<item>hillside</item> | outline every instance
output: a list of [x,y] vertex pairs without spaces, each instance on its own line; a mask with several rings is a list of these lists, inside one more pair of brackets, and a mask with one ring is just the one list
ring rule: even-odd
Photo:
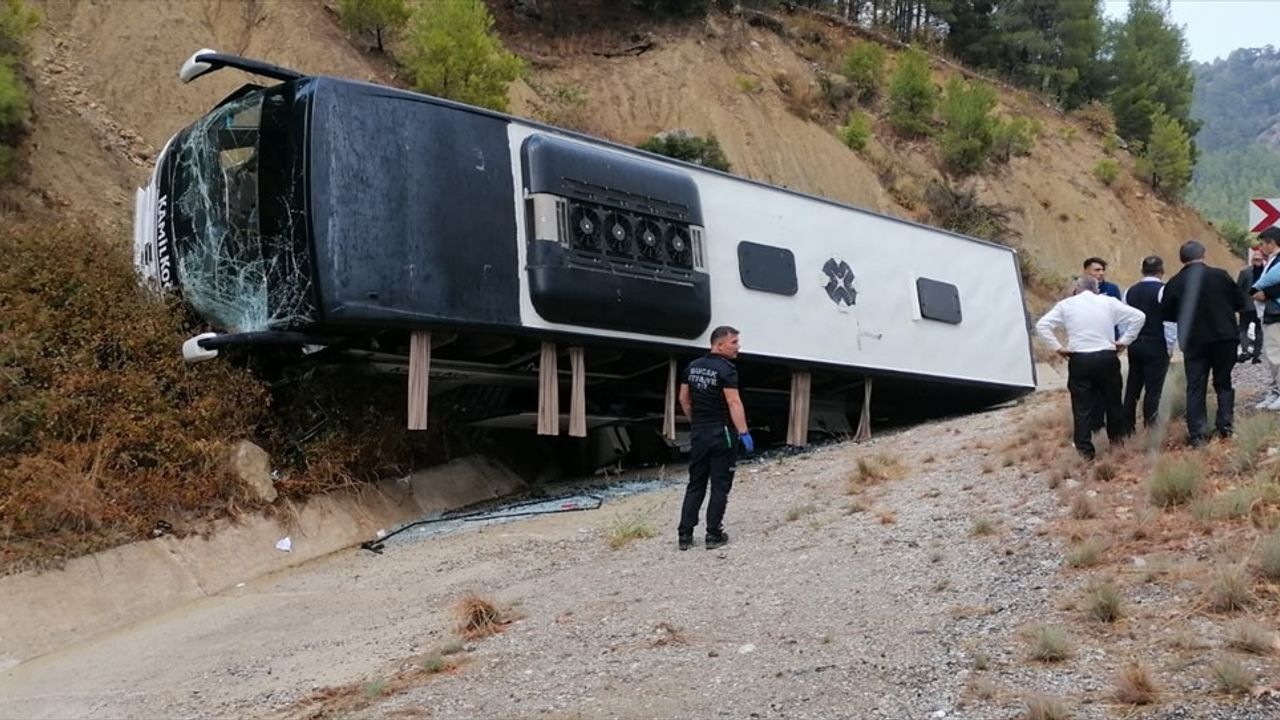
[[[786,17],[782,33],[716,13],[704,23],[664,24],[632,19],[595,22],[590,32],[549,36],[540,22],[516,14],[510,2],[492,2],[504,40],[531,63],[531,74],[511,87],[512,113],[558,121],[630,145],[656,132],[678,128],[718,137],[735,172],[881,212],[930,222],[923,191],[941,175],[933,145],[896,141],[880,120],[871,147],[861,155],[843,146],[833,130],[843,119],[820,99],[814,60],[839,58],[854,39],[853,32],[802,13]],[[246,80],[233,73],[221,73],[186,87],[175,78],[181,62],[196,48],[212,47],[314,72],[396,83],[387,62],[341,31],[328,4],[219,1],[160,4],[141,14],[124,5],[35,0],[47,19],[35,40],[36,121],[34,134],[27,146],[29,174],[23,201],[49,210],[85,210],[121,226],[131,221],[133,188],[145,177],[145,166],[168,137]],[[1084,256],[1099,255],[1113,263],[1111,277],[1122,284],[1136,280],[1139,259],[1153,252],[1172,259],[1185,238],[1214,239],[1215,232],[1189,209],[1164,204],[1127,173],[1110,188],[1093,178],[1093,167],[1105,156],[1099,139],[1031,95],[1001,88],[999,112],[1038,118],[1045,128],[1029,157],[1014,157],[1007,166],[960,184],[974,187],[981,202],[1007,207],[1015,240],[1051,278],[1075,272]],[[638,36],[653,42],[646,52],[606,58],[602,53],[633,47]],[[1225,244],[1211,241],[1210,262],[1235,266]],[[936,84],[958,69],[934,62]]]
[[1205,216],[1217,222],[1246,225],[1248,220],[1248,200],[1254,197],[1274,197],[1280,194],[1280,52],[1267,48],[1240,48],[1224,59],[1196,65],[1196,83],[1192,114],[1203,126],[1195,138],[1201,152],[1189,199]]

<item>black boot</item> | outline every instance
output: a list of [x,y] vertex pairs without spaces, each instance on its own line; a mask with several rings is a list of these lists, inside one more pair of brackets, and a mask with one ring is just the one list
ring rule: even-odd
[[729,535],[722,530],[718,532],[708,531],[705,540],[705,545],[708,550],[717,548],[729,543]]

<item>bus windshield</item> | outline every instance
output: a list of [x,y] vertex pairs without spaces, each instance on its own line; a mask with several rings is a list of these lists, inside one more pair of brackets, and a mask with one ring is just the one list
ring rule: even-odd
[[179,135],[173,148],[171,209],[177,270],[185,298],[207,320],[238,333],[294,327],[310,320],[310,278],[306,240],[302,166],[302,124],[294,121],[293,87],[284,85],[264,90],[252,90],[226,102]]

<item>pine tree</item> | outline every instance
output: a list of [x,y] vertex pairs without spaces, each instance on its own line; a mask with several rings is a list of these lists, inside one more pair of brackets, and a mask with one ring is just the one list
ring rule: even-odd
[[1115,87],[1110,98],[1110,104],[1115,114],[1118,134],[1127,140],[1150,141],[1156,115],[1162,112],[1177,121],[1188,136],[1194,136],[1200,124],[1190,118],[1190,110],[1193,97],[1194,77],[1182,31],[1167,18],[1165,9],[1157,6],[1156,0],[1130,0],[1129,15],[1113,39],[1112,60]]
[[492,31],[493,19],[482,0],[450,0],[446,2],[422,2],[414,12],[407,39],[406,64],[417,90],[441,97],[505,112],[508,103],[507,86],[523,73],[523,61],[503,47],[500,40]]
[[937,92],[931,80],[928,57],[920,48],[912,47],[900,55],[897,67],[891,79],[889,89],[889,120],[893,127],[906,137],[929,135],[932,130],[931,123],[937,103]]
[[1145,158],[1144,169],[1150,173],[1153,187],[1168,197],[1177,199],[1182,197],[1191,181],[1193,165],[1190,139],[1185,130],[1177,120],[1162,112],[1157,112],[1153,120],[1153,127]]
[[941,144],[944,161],[954,170],[963,173],[973,173],[980,169],[991,153],[994,143],[997,124],[991,113],[995,106],[997,98],[994,89],[985,83],[964,81],[957,77],[952,77],[948,82],[940,113],[946,127],[941,139]]
[[405,0],[341,0],[338,11],[341,22],[348,31],[364,34],[373,34],[378,51],[384,52],[384,34],[397,30],[406,24],[411,14]]

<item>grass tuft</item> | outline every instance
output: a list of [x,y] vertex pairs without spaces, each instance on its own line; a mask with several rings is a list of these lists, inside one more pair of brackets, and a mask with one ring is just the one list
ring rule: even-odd
[[1252,579],[1246,567],[1232,564],[1219,567],[1214,573],[1209,588],[1209,604],[1212,609],[1224,612],[1231,612],[1245,609],[1253,604]]
[[1227,640],[1228,645],[1235,649],[1258,655],[1269,655],[1275,652],[1277,644],[1276,636],[1269,629],[1250,621],[1242,621],[1232,625],[1228,633]]
[[1089,615],[1095,619],[1105,623],[1113,623],[1122,616],[1122,598],[1116,589],[1109,582],[1090,589],[1086,599],[1086,609]]
[[1105,461],[1098,463],[1094,469],[1094,475],[1097,480],[1101,482],[1109,482],[1115,479],[1118,475],[1119,471],[1115,464]]
[[474,593],[469,593],[458,601],[454,607],[455,614],[459,617],[459,622],[456,628],[458,634],[467,639],[474,639],[496,634],[499,630],[504,621],[503,614],[491,600]]
[[1150,478],[1148,486],[1151,499],[1156,506],[1167,507],[1183,504],[1195,496],[1200,489],[1205,473],[1205,466],[1196,458],[1183,458],[1182,459],[1165,461],[1160,464]]
[[792,522],[806,515],[816,512],[817,508],[812,504],[805,504],[803,505],[793,506],[786,511],[785,518],[788,522]]
[[971,533],[975,536],[989,536],[995,534],[995,524],[991,519],[983,517],[975,520],[971,529]]
[[1227,694],[1238,695],[1247,695],[1251,690],[1255,681],[1255,674],[1235,659],[1228,658],[1212,664],[1211,671],[1219,689]]
[[884,453],[869,457],[865,456],[858,459],[855,468],[847,478],[847,491],[851,494],[860,491],[863,487],[901,478],[905,473],[905,469],[899,460]]
[[1033,643],[1032,658],[1044,662],[1060,662],[1071,656],[1071,647],[1064,631],[1060,629],[1046,626],[1041,626],[1034,630],[1032,636]]
[[657,531],[645,515],[636,513],[626,517],[615,517],[605,531],[605,539],[610,548],[616,550],[621,548],[635,540],[652,538],[658,535]]
[[1025,701],[1027,706],[1025,718],[1029,720],[1071,720],[1071,715],[1067,708],[1058,700],[1051,698],[1038,696],[1029,698]]
[[1260,413],[1243,418],[1236,426],[1233,436],[1235,440],[1230,457],[1230,465],[1233,471],[1240,473],[1248,472],[1256,467],[1259,452],[1269,439],[1278,430],[1276,417],[1270,413]]
[[1099,557],[1107,548],[1107,543],[1103,539],[1094,537],[1087,540],[1073,547],[1066,555],[1066,562],[1069,567],[1076,568],[1090,567],[1097,564]]
[[1083,493],[1076,493],[1073,498],[1070,513],[1071,517],[1078,520],[1084,520],[1096,518],[1097,516],[1095,505],[1091,499]]
[[1135,705],[1146,705],[1155,702],[1158,692],[1158,687],[1148,667],[1142,661],[1135,661],[1126,666],[1117,678],[1115,696],[1119,702]]
[[1262,542],[1260,549],[1260,568],[1263,575],[1268,579],[1274,581],[1280,581],[1280,532],[1276,532]]

